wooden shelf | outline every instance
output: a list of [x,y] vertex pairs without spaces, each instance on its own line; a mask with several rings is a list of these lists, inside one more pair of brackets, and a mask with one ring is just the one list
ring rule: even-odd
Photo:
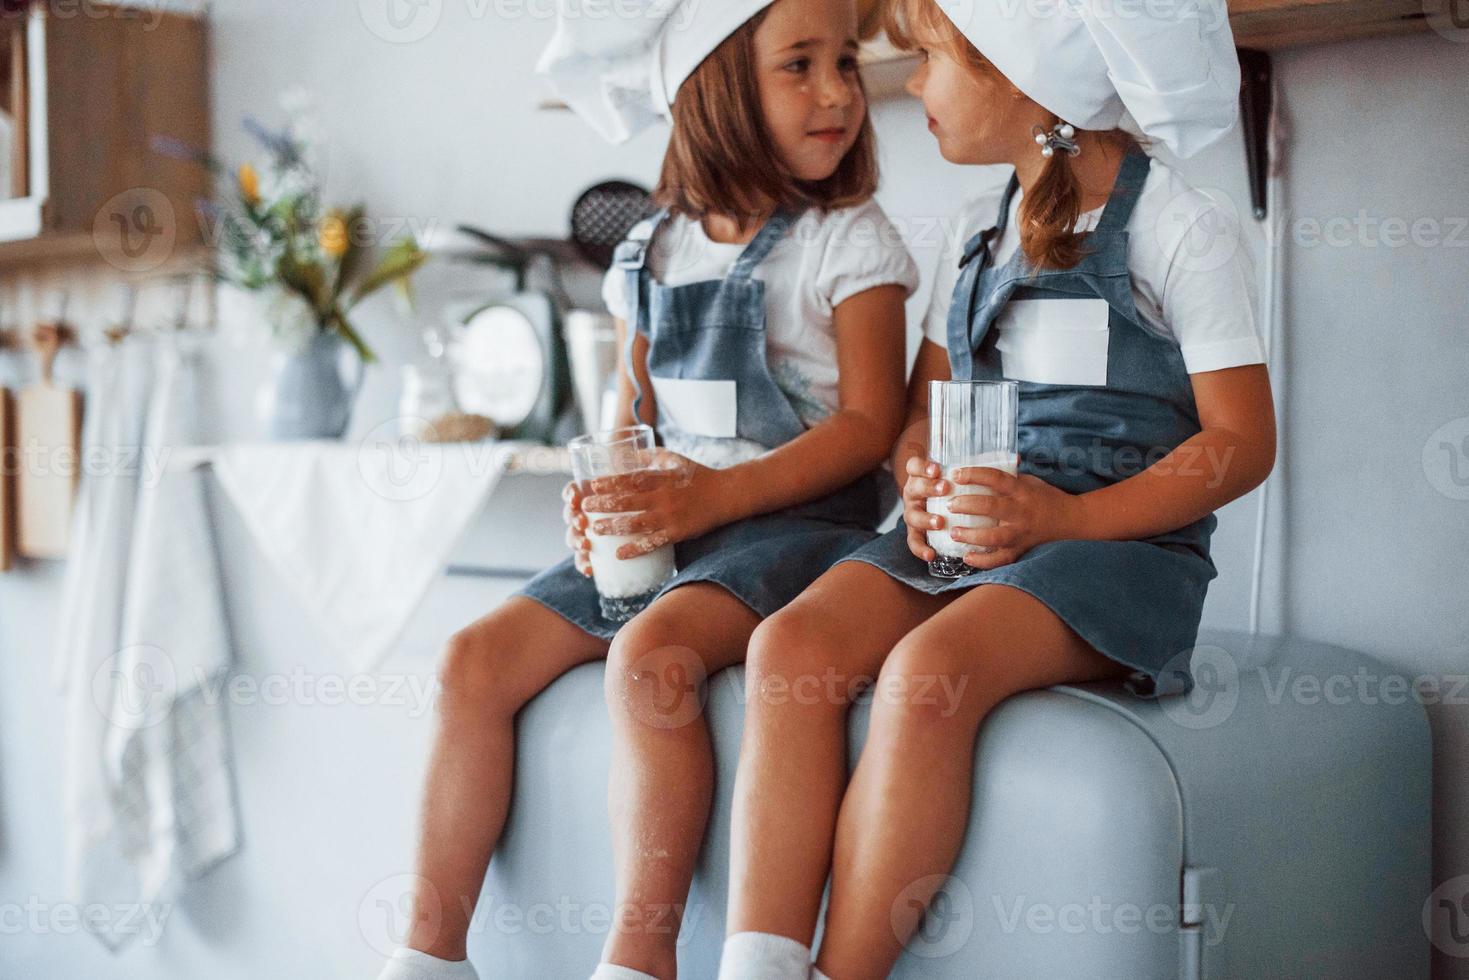
[[23,106],[24,178],[0,204],[0,265],[89,256],[107,259],[124,272],[141,271],[206,242],[205,230],[195,214],[196,201],[210,194],[209,174],[197,164],[163,156],[153,150],[152,137],[165,136],[195,148],[209,149],[208,27],[205,18],[182,14],[150,12],[137,5],[93,3],[85,17],[59,11],[52,5],[35,3],[4,21],[16,49],[8,58],[11,102]]

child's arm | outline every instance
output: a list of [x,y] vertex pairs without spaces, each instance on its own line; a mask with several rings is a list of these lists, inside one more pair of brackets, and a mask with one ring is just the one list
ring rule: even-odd
[[965,560],[976,567],[989,568],[1006,564],[1044,541],[1069,539],[1139,540],[1190,525],[1261,484],[1273,468],[1276,450],[1275,416],[1268,372],[1264,365],[1251,365],[1191,375],[1202,429],[1152,466],[1132,477],[1086,494],[1070,495],[1029,474],[1013,476],[991,468],[973,468],[956,475],[956,480],[990,487],[997,496],[969,495],[955,499],[951,512],[995,517],[1002,522],[997,528],[952,529],[955,540],[999,549],[991,553],[973,553]]
[[649,341],[644,335],[636,334],[631,358],[636,372],[639,389],[643,394],[640,416],[633,415],[634,389],[627,370],[627,357],[623,356],[626,346],[627,323],[620,318],[615,321],[618,354],[617,383],[618,398],[613,428],[621,428],[640,423],[655,426],[657,417],[655,396],[647,368]]
[[1081,537],[1098,540],[1131,540],[1149,537],[1189,525],[1253,490],[1265,480],[1275,465],[1276,429],[1273,401],[1267,367],[1258,364],[1191,375],[1202,431],[1147,469],[1119,483],[1079,496],[1077,527]]
[[947,381],[952,378],[947,351],[925,338],[920,344],[908,388],[908,405],[901,436],[894,444],[890,460],[893,476],[902,490],[909,480],[909,461],[915,457],[924,461],[928,461],[929,413],[929,384],[933,381]]
[[[613,428],[629,427],[641,421],[653,426],[656,418],[656,403],[647,369],[648,339],[640,334],[635,337],[632,358],[640,388],[644,395],[639,418],[633,414],[634,390],[626,368],[628,359],[621,354],[625,349],[627,325],[623,319],[614,320],[618,354],[617,363],[617,405],[612,424]],[[572,551],[577,569],[585,576],[591,577],[590,545],[585,533],[589,522],[582,508],[584,496],[574,480],[568,482],[563,491],[564,507],[563,518],[567,525],[566,543]]]
[[718,471],[684,459],[676,471],[663,478],[654,473],[592,482],[596,500],[587,502],[589,509],[601,513],[629,512],[632,517],[600,519],[598,533],[647,535],[641,540],[624,545],[618,555],[628,559],[670,543],[687,540],[736,521],[814,500],[841,489],[883,462],[902,424],[906,288],[897,285],[876,287],[849,298],[834,310],[840,406],[836,412],[790,442],[747,462]]
[[722,471],[721,509],[726,523],[815,500],[838,490],[877,467],[884,460],[902,425],[904,349],[906,341],[905,288],[896,285],[873,288],[845,300],[833,313],[839,373],[839,410],[795,439],[752,460]]

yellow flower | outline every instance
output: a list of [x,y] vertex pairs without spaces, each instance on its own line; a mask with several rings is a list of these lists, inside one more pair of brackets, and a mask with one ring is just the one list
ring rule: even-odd
[[244,200],[251,206],[258,204],[260,200],[258,174],[250,164],[246,163],[239,166],[238,180],[240,191]]
[[349,245],[349,231],[346,223],[342,215],[338,213],[332,213],[323,220],[319,230],[319,242],[324,252],[332,258],[340,258],[347,252]]

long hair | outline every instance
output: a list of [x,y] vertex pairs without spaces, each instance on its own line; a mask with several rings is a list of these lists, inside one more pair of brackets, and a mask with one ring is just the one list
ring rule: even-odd
[[726,39],[681,86],[672,108],[673,130],[654,197],[659,206],[698,220],[710,214],[732,216],[743,225],[772,207],[836,209],[866,202],[876,192],[879,175],[871,118],[864,118],[859,135],[833,175],[819,182],[801,181],[786,170],[766,129],[759,93],[753,35],[769,12],[762,11]]
[[[1073,231],[1081,214],[1082,190],[1067,153],[1057,152],[1047,159],[1034,186],[1023,195],[1018,218],[1022,252],[1036,268],[1074,268],[1087,253],[1083,234]],[[1010,80],[963,35],[933,0],[894,0],[889,6],[884,27],[895,46],[902,50],[912,50],[921,45],[943,51],[978,76],[1002,79],[1011,86]],[[1100,132],[1103,142],[1123,151],[1139,145],[1132,135],[1118,128]],[[1062,120],[1048,112],[1047,130]]]

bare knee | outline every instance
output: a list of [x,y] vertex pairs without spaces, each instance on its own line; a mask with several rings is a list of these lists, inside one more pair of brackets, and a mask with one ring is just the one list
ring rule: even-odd
[[632,721],[661,730],[679,729],[701,718],[707,693],[707,671],[705,659],[689,642],[697,642],[686,625],[655,616],[644,616],[625,625],[613,641],[609,652],[605,682],[607,702],[614,719]]
[[893,649],[872,690],[874,716],[884,717],[902,730],[972,734],[994,703],[994,686],[981,682],[982,671],[972,648],[973,638],[965,638],[964,645],[950,644],[933,630],[920,628],[907,636]]
[[528,639],[515,607],[507,606],[451,635],[445,645],[438,676],[443,699],[449,706],[465,706],[475,711],[513,715],[538,693],[540,683],[532,674],[530,658],[536,655],[534,645]]
[[832,622],[827,617],[796,604],[768,617],[755,631],[748,654],[746,683],[747,711],[754,712],[786,708],[841,714],[872,679],[843,670],[845,642]]

